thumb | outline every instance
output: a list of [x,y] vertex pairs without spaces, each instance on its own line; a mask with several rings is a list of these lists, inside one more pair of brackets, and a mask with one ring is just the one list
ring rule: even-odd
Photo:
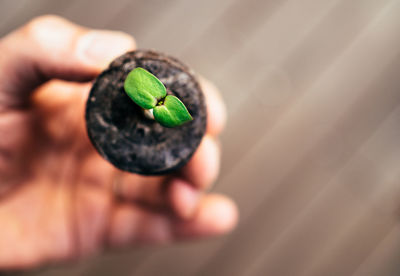
[[23,104],[27,99],[28,94],[36,87],[46,81],[53,78],[75,81],[86,81],[91,79],[99,73],[111,60],[127,51],[135,49],[135,43],[132,37],[121,32],[98,30],[90,30],[72,23],[60,17],[48,15],[36,18],[0,40],[0,106],[13,106]]

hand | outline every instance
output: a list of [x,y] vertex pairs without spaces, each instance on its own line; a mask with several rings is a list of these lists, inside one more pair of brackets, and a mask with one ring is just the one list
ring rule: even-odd
[[[237,221],[237,211],[233,202],[224,196],[203,193],[217,178],[219,163],[219,149],[216,139],[224,124],[224,109],[215,89],[210,83],[203,81],[208,106],[209,117],[206,135],[191,161],[177,174],[160,177],[147,177],[119,172],[96,152],[87,138],[84,120],[84,108],[90,87],[90,83],[83,83],[92,79],[115,57],[135,47],[134,40],[125,33],[89,30],[54,16],[45,16],[36,19],[5,37],[0,42],[0,268],[29,268],[43,263],[73,259],[96,253],[105,248],[121,248],[147,243],[165,243],[188,238],[195,238],[224,233],[232,229]],[[112,189],[118,187],[118,199]]]

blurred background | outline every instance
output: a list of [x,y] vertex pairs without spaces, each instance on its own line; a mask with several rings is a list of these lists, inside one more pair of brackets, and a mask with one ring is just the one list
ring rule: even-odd
[[222,172],[214,190],[231,195],[239,204],[241,219],[238,228],[228,236],[161,247],[144,247],[125,252],[110,253],[78,263],[43,269],[21,275],[43,276],[54,275],[272,275],[400,275],[400,0],[201,0],[75,0],[65,1],[43,0],[0,0],[0,32],[2,36],[36,16],[48,13],[57,14],[88,27],[121,30],[133,35],[141,48],[154,48],[178,57],[199,73],[216,83],[222,93],[228,107],[229,123],[222,138],[223,152]]

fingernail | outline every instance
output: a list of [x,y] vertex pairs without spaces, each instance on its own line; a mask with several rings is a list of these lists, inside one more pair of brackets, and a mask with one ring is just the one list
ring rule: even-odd
[[200,198],[200,192],[194,188],[186,185],[186,189],[183,189],[181,193],[182,193],[181,196],[185,203],[185,207],[187,207],[182,210],[182,214],[181,215],[185,218],[189,218],[193,215],[197,208]]
[[178,216],[184,219],[188,219],[193,215],[197,208],[200,198],[200,193],[197,189],[193,187],[187,182],[180,179],[175,179],[171,184],[170,189],[170,193],[172,206],[174,210]]
[[85,63],[92,66],[103,68],[107,66],[112,60],[126,52],[135,48],[135,43],[132,37],[127,34],[121,32],[109,31],[90,31],[81,37],[78,42],[78,57]]

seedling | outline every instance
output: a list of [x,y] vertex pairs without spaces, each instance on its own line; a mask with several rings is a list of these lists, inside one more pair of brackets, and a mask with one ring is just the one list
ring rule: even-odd
[[[189,162],[205,135],[207,123],[207,108],[205,98],[196,76],[190,68],[177,59],[156,51],[144,49],[128,52],[111,62],[109,67],[98,76],[92,86],[86,105],[85,114],[86,126],[89,138],[98,153],[117,168],[124,171],[146,175],[164,175],[177,171]],[[135,69],[135,64],[145,64],[146,67]]]
[[124,83],[124,89],[128,96],[139,106],[146,110],[152,110],[153,115],[155,120],[163,126],[170,128],[179,126],[193,119],[186,107],[179,98],[173,95],[167,95],[167,90],[162,82],[155,76],[143,68],[137,67],[129,73]]

